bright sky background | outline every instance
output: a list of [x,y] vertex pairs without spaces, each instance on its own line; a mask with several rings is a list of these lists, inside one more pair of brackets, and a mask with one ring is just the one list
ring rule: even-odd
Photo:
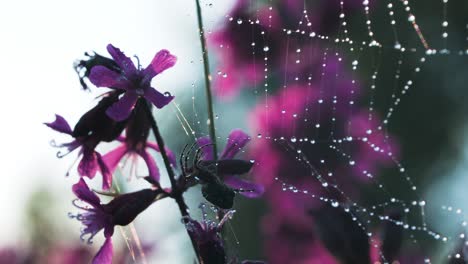
[[[72,198],[70,187],[77,179],[74,169],[70,178],[66,179],[63,175],[75,158],[75,154],[60,160],[55,157],[56,150],[49,146],[50,139],[56,139],[60,143],[62,138],[41,123],[48,121],[52,121],[55,113],[62,114],[73,126],[83,112],[95,104],[92,98],[100,92],[95,89],[93,95],[82,91],[76,75],[71,64],[86,51],[93,50],[106,55],[105,46],[111,42],[129,55],[138,54],[144,67],[159,49],[166,48],[179,57],[177,66],[154,79],[157,86],[174,94],[184,92],[174,90],[189,86],[193,81],[202,86],[202,74],[199,61],[201,57],[197,31],[194,1],[184,0],[160,1],[143,0],[137,1],[109,0],[93,1],[25,0],[21,1],[0,1],[0,49],[1,55],[0,72],[2,96],[0,98],[0,118],[2,125],[0,136],[2,150],[0,154],[2,181],[0,188],[0,196],[2,216],[0,220],[0,245],[15,243],[27,234],[22,233],[23,216],[22,211],[29,194],[38,186],[46,186],[58,193],[62,192],[63,199],[60,203],[67,206],[67,210],[71,210],[70,202]],[[203,6],[206,16],[206,24],[211,25],[225,14],[228,7],[220,3],[209,7],[207,1]],[[174,251],[171,255],[177,254],[177,243],[171,243]],[[62,218],[68,221],[64,210]]]

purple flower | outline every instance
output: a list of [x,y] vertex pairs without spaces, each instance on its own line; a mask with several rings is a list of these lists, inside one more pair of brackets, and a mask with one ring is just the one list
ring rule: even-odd
[[[225,211],[223,218],[217,223],[214,221],[207,219],[205,209],[206,205],[201,203],[200,208],[202,211],[202,221],[200,222],[188,217],[183,219],[187,227],[187,229],[196,242],[198,251],[203,264],[238,264],[239,262],[237,258],[227,257],[223,240],[220,233],[224,224],[229,220],[230,220],[235,212],[234,210]],[[243,264],[262,264],[265,262],[245,260],[241,262]]]
[[223,240],[220,234],[223,225],[227,220],[231,218],[235,211],[231,210],[226,213],[219,223],[205,219],[205,214],[203,214],[203,221],[199,222],[188,217],[184,220],[186,221],[187,229],[195,239],[198,249],[200,256],[205,264],[211,263],[226,263],[227,258],[224,246]]
[[[56,153],[58,157],[62,157],[80,147],[79,155],[82,156],[78,166],[78,172],[80,176],[85,176],[93,179],[98,169],[101,173],[103,178],[102,188],[108,190],[112,184],[112,176],[104,162],[101,155],[95,149],[100,140],[93,136],[86,137],[77,137],[72,141],[67,143],[56,145],[54,141],[52,141],[53,146],[66,148],[68,152],[64,154],[61,152]],[[50,123],[46,123],[44,124],[58,132],[73,136],[73,132],[68,123],[62,116],[56,115],[55,121]]]
[[[115,171],[121,159],[126,155],[128,155],[136,161],[136,157],[141,157],[144,161],[148,169],[150,179],[154,182],[154,181],[158,182],[160,177],[159,171],[156,163],[153,157],[148,151],[148,149],[152,149],[160,153],[159,147],[156,143],[147,141],[150,132],[151,126],[150,122],[147,117],[144,107],[150,107],[145,100],[138,100],[135,107],[133,114],[128,120],[125,137],[121,136],[116,139],[124,143],[103,156],[104,162],[112,174]],[[170,150],[166,148],[166,152],[167,152],[172,164],[176,165],[174,154]]]
[[93,260],[93,264],[103,264],[112,263],[112,259],[113,251],[111,238],[114,232],[114,226],[119,225],[125,226],[132,222],[136,218],[138,214],[142,212],[152,204],[158,192],[150,189],[145,189],[132,193],[124,194],[117,197],[107,204],[101,204],[100,198],[96,194],[90,190],[85,181],[81,178],[78,183],[74,184],[72,189],[77,198],[90,206],[80,206],[74,201],[75,206],[86,212],[70,216],[82,222],[84,226],[81,236],[83,240],[85,236],[89,235],[88,242],[91,243],[93,238],[100,230],[104,230],[105,242],[96,255]]
[[242,150],[250,140],[250,138],[246,133],[238,129],[232,131],[228,137],[228,141],[218,161],[214,161],[213,148],[207,145],[212,143],[210,138],[206,137],[199,138],[197,141],[198,146],[203,150],[203,165],[208,166],[212,163],[216,164],[217,176],[220,177],[223,182],[230,187],[237,190],[247,190],[240,193],[246,197],[253,198],[258,197],[263,194],[264,190],[263,186],[240,178],[235,174],[241,174],[249,171],[252,166],[252,162],[235,159],[234,158],[237,153]]
[[57,145],[53,142],[53,146],[67,148],[68,152],[64,154],[61,152],[56,153],[58,157],[63,157],[77,148],[81,148],[79,155],[83,155],[79,164],[78,169],[80,176],[86,176],[92,179],[99,169],[103,177],[103,189],[110,189],[112,182],[112,176],[104,163],[101,156],[95,149],[101,141],[110,142],[116,139],[121,133],[125,127],[127,121],[117,122],[107,116],[105,112],[107,108],[118,100],[119,92],[112,92],[105,95],[96,106],[83,115],[72,130],[68,123],[63,117],[56,115],[56,121],[49,123],[44,123],[49,127],[59,132],[72,136],[74,140],[68,143]]
[[119,101],[114,104],[107,110],[107,115],[117,121],[121,121],[127,119],[132,111],[139,97],[143,97],[153,103],[157,108],[161,108],[168,104],[174,97],[167,93],[163,94],[159,92],[151,86],[151,79],[165,70],[175,65],[177,58],[166,50],[162,50],[157,53],[150,64],[144,69],[136,68],[131,59],[127,57],[117,48],[110,44],[106,48],[116,63],[120,68],[122,72],[117,72],[104,66],[100,65],[93,67],[89,75],[90,82],[99,87],[107,87],[113,89],[123,90],[124,94]]

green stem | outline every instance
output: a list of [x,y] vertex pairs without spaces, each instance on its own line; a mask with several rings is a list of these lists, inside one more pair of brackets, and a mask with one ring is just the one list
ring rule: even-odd
[[[150,121],[152,130],[154,135],[166,168],[172,188],[170,197],[172,197],[176,202],[182,215],[183,219],[189,217],[188,207],[185,202],[183,196],[183,192],[178,185],[175,176],[174,172],[171,165],[166,151],[164,142],[159,130],[155,119],[152,114],[150,106],[145,105],[145,109],[149,120]],[[199,263],[203,263],[203,260],[201,258],[196,241],[187,228],[186,229],[189,236],[194,250]]]
[[[208,53],[204,31],[202,15],[201,11],[200,0],[196,0],[196,7],[198,24],[199,28],[200,40],[202,50],[204,70],[205,84],[206,96],[207,100],[208,112],[210,122],[209,123],[209,127],[210,137],[213,144],[213,156],[214,160],[218,160],[218,156],[215,129],[213,102],[211,90],[211,78],[209,66],[209,60]],[[219,220],[224,217],[224,214],[220,209],[217,214]],[[222,232],[225,231],[223,227]]]
[[198,24],[199,28],[200,40],[202,52],[204,69],[205,85],[206,94],[208,111],[209,121],[209,130],[210,136],[213,146],[214,160],[217,160],[217,149],[215,129],[215,122],[214,115],[213,102],[211,90],[211,78],[209,66],[209,60],[203,24],[200,1],[196,0],[196,8]]

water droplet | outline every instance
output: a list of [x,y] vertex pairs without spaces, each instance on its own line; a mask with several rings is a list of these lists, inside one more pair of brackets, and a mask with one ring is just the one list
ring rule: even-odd
[[267,46],[266,45],[263,49],[263,51],[267,52],[268,50],[269,52],[269,47]]
[[144,95],[144,90],[140,88],[136,89],[135,88],[135,92],[136,94],[141,96]]

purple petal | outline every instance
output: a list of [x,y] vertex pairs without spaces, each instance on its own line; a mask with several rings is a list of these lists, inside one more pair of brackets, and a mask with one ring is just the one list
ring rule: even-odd
[[232,131],[228,137],[228,141],[224,150],[222,154],[221,155],[220,159],[231,159],[247,144],[250,140],[250,138],[246,133],[239,129],[237,129]]
[[131,76],[135,74],[136,74],[137,70],[132,60],[123,53],[120,49],[115,47],[111,44],[107,44],[107,50],[117,64],[127,76]]
[[96,151],[97,161],[97,162],[103,178],[102,187],[104,190],[108,190],[111,188],[112,184],[112,173],[110,173],[109,169],[106,165],[101,155],[97,152]]
[[[177,165],[175,154],[168,148],[166,146],[165,150],[170,162],[173,167],[176,167]],[[156,143],[148,141],[146,144],[148,145],[146,146],[158,152],[160,152],[160,148],[159,147]]]
[[98,165],[96,157],[95,152],[92,150],[83,149],[82,152],[83,156],[78,166],[78,172],[80,176],[86,176],[90,178],[91,179],[95,176],[98,169]]
[[122,121],[128,118],[130,115],[135,105],[138,98],[138,96],[135,92],[127,91],[120,99],[106,110],[106,114],[111,118],[116,121]]
[[201,137],[197,139],[197,144],[200,148],[203,147],[202,150],[203,156],[201,157],[205,160],[213,160],[214,158],[213,151],[213,147],[214,146],[208,145],[212,143],[211,139],[208,137]]
[[73,185],[72,188],[73,193],[81,200],[95,207],[99,207],[100,205],[100,200],[98,196],[93,192],[91,191],[86,183],[83,178],[80,178],[79,182]]
[[144,72],[145,76],[145,78],[151,79],[156,75],[161,73],[167,69],[173,67],[177,61],[177,57],[173,55],[167,50],[163,49],[157,53],[150,64],[145,70]]
[[165,95],[161,93],[155,89],[151,87],[147,89],[145,89],[144,96],[147,100],[151,101],[157,108],[162,108],[173,100],[174,96],[173,96],[169,94]]
[[236,176],[228,175],[230,176],[225,176],[223,179],[225,183],[229,186],[234,189],[239,189],[248,190],[244,192],[240,192],[240,194],[249,198],[256,198],[260,196],[264,193],[264,188],[262,185],[251,182],[241,179]]
[[82,142],[79,140],[73,140],[73,141],[66,143],[64,143],[59,145],[55,145],[53,146],[61,147],[65,147],[67,148],[69,152],[71,152],[82,145]]
[[127,80],[124,76],[103,66],[99,65],[91,68],[91,73],[90,71],[89,79],[92,83],[98,87],[105,87],[122,89],[126,90],[131,87],[131,82]]
[[56,131],[67,134],[72,134],[72,130],[67,121],[61,116],[56,114],[55,117],[55,121],[50,123],[43,123],[47,126],[51,128]]
[[159,170],[153,158],[147,151],[144,151],[138,154],[142,157],[146,164],[148,169],[149,175],[154,181],[159,181],[160,179],[160,175]]
[[189,216],[188,216],[184,218],[183,219],[187,226],[188,224],[190,227],[191,228],[187,229],[192,235],[194,235],[197,240],[202,240],[205,235],[206,237],[206,232],[207,232],[201,223],[193,219]]
[[118,147],[104,155],[102,159],[111,174],[113,174],[115,171],[120,161],[123,157],[128,151],[126,144],[123,144]]
[[103,245],[99,250],[94,258],[92,262],[92,264],[112,264],[113,249],[112,244],[111,238],[109,237],[108,239],[107,237]]

